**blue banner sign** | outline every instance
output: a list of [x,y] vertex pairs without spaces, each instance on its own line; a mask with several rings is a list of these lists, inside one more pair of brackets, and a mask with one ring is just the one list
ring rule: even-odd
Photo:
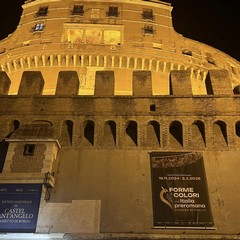
[[36,231],[36,227],[41,196],[42,188],[42,184],[0,184],[0,232],[11,232],[28,233],[32,233]]

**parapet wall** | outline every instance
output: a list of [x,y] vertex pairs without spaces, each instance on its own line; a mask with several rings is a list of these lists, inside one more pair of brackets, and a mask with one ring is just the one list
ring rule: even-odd
[[[234,90],[227,70],[209,70],[205,82],[206,93],[212,95],[230,95],[237,92],[238,86],[236,86]],[[189,96],[193,95],[191,79],[191,72],[187,70],[174,70],[170,72],[169,87],[169,95],[180,96]],[[24,71],[22,76],[17,95],[27,95],[32,96],[41,95],[44,87],[44,79],[40,71]],[[56,87],[55,96],[77,96],[79,91],[79,87],[81,84],[76,71],[60,71],[58,75],[57,85]],[[152,71],[133,71],[132,82],[132,96],[149,96],[153,95],[152,86]],[[95,97],[106,96],[114,96],[115,84],[114,71],[96,71],[94,93]],[[11,82],[8,76],[5,72],[0,72],[0,95],[7,95],[11,84]]]
[[52,96],[40,95],[45,84],[41,72],[35,71],[24,72],[17,96],[7,95],[10,81],[5,72],[1,72],[0,120],[1,138],[7,138],[16,128],[36,122],[51,124],[57,131],[57,136],[63,148],[94,148],[98,149],[113,148],[156,148],[168,150],[175,149],[191,150],[196,149],[223,149],[230,150],[239,148],[240,124],[240,113],[239,109],[240,99],[237,89],[233,91],[227,70],[210,70],[206,79],[207,95],[193,95],[192,91],[189,71],[180,70],[171,72],[169,82],[169,95],[156,96],[152,95],[151,71],[134,71],[132,82],[133,90],[131,96],[114,96],[114,71],[96,71],[95,94],[91,96],[84,96],[78,95],[79,81],[76,71],[59,71],[56,93]]

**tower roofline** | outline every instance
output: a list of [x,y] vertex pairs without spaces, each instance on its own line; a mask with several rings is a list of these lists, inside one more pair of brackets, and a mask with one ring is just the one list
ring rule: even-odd
[[[150,6],[156,6],[154,7],[161,5],[161,8],[169,9],[172,10],[173,6],[172,8],[171,4],[163,1],[153,0],[121,0],[122,3],[128,3],[135,4],[133,3],[140,4]],[[26,0],[23,6],[22,7],[24,10],[27,6],[28,7],[40,4],[48,3],[53,2],[58,2],[63,0]],[[96,2],[96,0],[82,0],[82,2]],[[116,0],[109,0],[106,2],[110,3],[112,2],[116,3]],[[102,0],[101,2],[103,2]]]

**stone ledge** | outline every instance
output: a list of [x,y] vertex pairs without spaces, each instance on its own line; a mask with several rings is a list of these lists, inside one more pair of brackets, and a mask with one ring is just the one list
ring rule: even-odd
[[240,240],[240,235],[210,234],[157,234],[143,234],[123,233],[108,233],[104,234],[66,234],[64,235],[64,239],[73,240],[176,240],[174,239],[181,240]]
[[17,184],[24,183],[43,183],[45,177],[44,173],[4,173],[0,174],[0,182],[3,183],[19,183]]

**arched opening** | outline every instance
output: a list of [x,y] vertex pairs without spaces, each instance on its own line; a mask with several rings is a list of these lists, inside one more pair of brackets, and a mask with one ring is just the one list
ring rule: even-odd
[[240,138],[240,121],[238,121],[235,125],[235,132],[236,136]]
[[181,122],[177,121],[173,121],[170,125],[169,129],[170,137],[170,146],[175,147],[182,147],[183,145],[183,131]]
[[114,67],[119,67],[120,63],[119,56],[115,56],[114,59]]
[[240,85],[238,85],[234,87],[233,92],[235,94],[240,94]]
[[107,56],[106,63],[107,68],[108,67],[112,67],[112,57],[111,56]]
[[160,124],[158,122],[154,121],[150,121],[147,126],[147,145],[150,146],[159,146],[160,144]]
[[122,67],[125,68],[127,67],[127,57],[123,56],[122,59]]
[[149,59],[145,59],[144,64],[144,68],[142,69],[147,70],[151,70],[149,69],[150,63]]
[[85,122],[84,133],[84,145],[89,146],[93,146],[94,144],[94,139],[95,125],[93,121],[90,120]]
[[138,142],[137,127],[137,123],[134,121],[129,121],[126,128],[126,145],[129,146],[138,146]]
[[141,58],[137,58],[137,64],[136,69],[141,69],[142,67],[142,59]]
[[238,122],[237,121],[235,125],[235,129],[236,139],[235,137],[236,141],[236,144],[239,148],[240,144],[240,121],[239,121]]
[[213,134],[214,144],[218,147],[226,146],[228,145],[227,134],[227,126],[225,122],[221,121],[216,121],[213,125]]
[[94,55],[92,55],[91,58],[91,66],[97,66],[97,57]]
[[165,72],[170,72],[171,70],[171,62],[167,62],[166,65]]
[[134,68],[134,58],[131,57],[129,61],[129,68]]
[[98,65],[99,67],[103,67],[104,65],[104,56],[100,55],[99,57],[99,61]]
[[152,62],[152,70],[155,71],[156,71],[157,62],[158,61],[154,60]]
[[203,122],[198,120],[193,123],[191,127],[192,137],[192,143],[195,148],[204,148],[206,146],[205,131],[205,127]]
[[64,121],[62,125],[61,140],[62,144],[66,146],[70,146],[72,145],[73,129],[73,122],[69,120],[65,120],[67,121]]
[[107,121],[104,126],[104,142],[105,146],[116,146],[116,123],[113,121]]

